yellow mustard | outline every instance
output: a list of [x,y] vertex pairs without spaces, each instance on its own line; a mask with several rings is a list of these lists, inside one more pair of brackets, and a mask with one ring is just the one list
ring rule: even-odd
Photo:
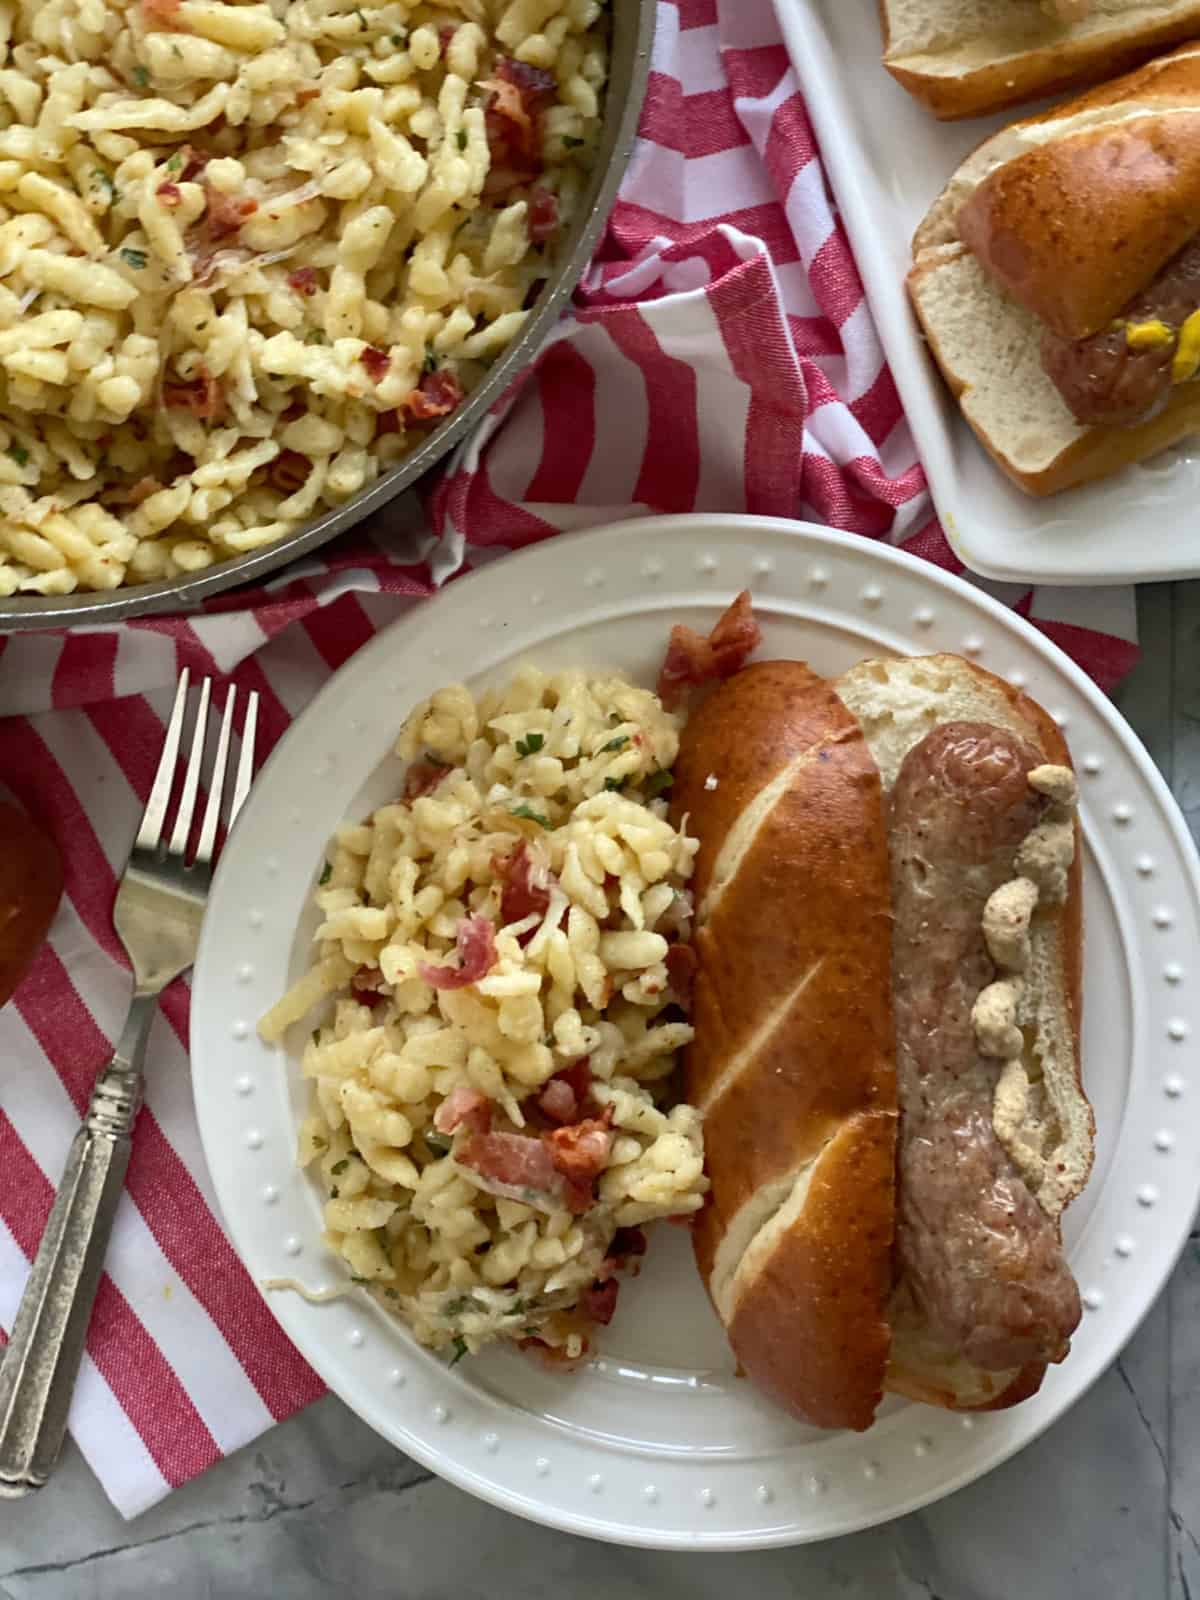
[[[1126,326],[1126,339],[1129,347],[1136,350],[1164,348],[1174,342],[1175,336],[1172,329],[1165,323],[1157,318],[1138,323],[1131,323]],[[1200,364],[1200,350],[1198,350],[1198,364]]]
[[1173,359],[1172,382],[1178,384],[1191,380],[1200,368],[1200,311],[1195,311],[1187,318],[1180,329],[1178,345]]

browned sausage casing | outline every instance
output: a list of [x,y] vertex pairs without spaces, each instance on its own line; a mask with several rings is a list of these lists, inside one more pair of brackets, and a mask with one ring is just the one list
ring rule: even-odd
[[934,1334],[984,1370],[1001,1370],[1061,1358],[1080,1317],[1079,1293],[1064,1258],[1056,1222],[1043,1211],[994,1133],[991,1108],[1000,1064],[977,1053],[971,1014],[976,997],[996,976],[982,934],[982,913],[990,893],[1013,876],[1014,851],[1040,818],[1044,803],[1028,786],[1027,773],[1042,762],[1037,752],[1012,735],[984,725],[961,722],[939,726],[908,754],[893,790],[891,815],[894,984],[900,1131],[897,1236],[898,1273]]

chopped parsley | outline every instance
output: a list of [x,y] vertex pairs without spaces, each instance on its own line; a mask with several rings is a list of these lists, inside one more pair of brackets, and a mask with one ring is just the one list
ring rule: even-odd
[[427,373],[435,372],[438,368],[438,359],[433,347],[427,344],[423,362],[423,371]]
[[330,879],[332,872],[332,865],[327,859],[324,863],[319,879],[319,885],[324,886]]
[[459,129],[456,136],[459,152],[467,150],[468,140],[467,130],[463,129]]
[[465,1340],[461,1337],[456,1337],[452,1344],[453,1353],[448,1366],[454,1367],[467,1353],[467,1346]]
[[149,82],[149,74],[146,68],[139,65],[132,70],[132,77],[135,84],[139,87],[145,88]]
[[146,267],[148,258],[147,253],[141,250],[129,247],[122,247],[119,252],[121,259],[130,267],[135,270],[141,270]]
[[339,1186],[331,1184],[330,1189],[330,1197],[335,1200],[339,1198]]
[[344,1157],[337,1162],[331,1167],[330,1172],[332,1176],[340,1176],[347,1171],[349,1164],[349,1157]]
[[314,1045],[319,1043],[320,1035],[320,1028],[314,1028],[312,1032],[311,1038]]
[[325,333],[320,329],[311,329],[306,332],[304,339],[305,343],[311,345],[323,345],[327,342]]
[[671,789],[674,781],[673,774],[668,770],[660,770],[649,777],[646,781],[644,787],[645,794],[650,798],[658,797]]
[[8,449],[6,453],[18,466],[23,467],[27,464],[30,458],[29,453],[26,449],[18,444],[13,444]]
[[474,1296],[468,1293],[456,1297],[443,1307],[443,1314],[448,1317],[453,1317],[461,1315],[465,1312],[477,1312],[487,1309]]
[[399,49],[405,44],[407,36],[405,32],[395,32],[390,35],[390,42]]
[[607,792],[617,792],[623,789],[627,781],[625,777],[615,778],[610,776],[605,779],[604,787]]
[[615,752],[619,751],[625,747],[630,741],[628,735],[620,735],[611,740],[603,746],[602,753]]
[[399,1298],[399,1291],[392,1287],[384,1287],[383,1292],[388,1298],[394,1300]]
[[526,738],[517,740],[516,747],[518,754],[522,757],[526,757],[541,750],[545,743],[545,736],[538,732],[531,732]]
[[425,1134],[425,1142],[427,1146],[435,1155],[443,1156],[449,1152],[452,1146],[452,1136],[436,1132]]
[[529,804],[522,803],[510,809],[510,814],[515,817],[528,819],[537,823],[543,828],[549,831],[552,825],[547,818],[533,809]]
[[172,155],[165,164],[165,168],[169,173],[174,174],[181,170],[183,163],[183,159],[182,152],[177,150]]
[[571,149],[581,148],[585,143],[585,139],[575,136],[564,134],[562,140],[564,147]]

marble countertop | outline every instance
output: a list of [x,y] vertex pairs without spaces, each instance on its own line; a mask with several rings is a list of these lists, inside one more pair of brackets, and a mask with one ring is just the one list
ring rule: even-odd
[[[0,1600],[242,1600],[311,1600],[337,1593],[422,1600],[639,1600],[659,1595],[726,1596],[733,1580],[758,1600],[1014,1600],[1200,1600],[1200,1237],[1196,1231],[1168,1289],[1114,1368],[1047,1435],[988,1477],[927,1510],[871,1531],[818,1546],[737,1556],[665,1554],[613,1548],[520,1522],[440,1482],[389,1446],[330,1396],[196,1481],[132,1524],[120,1520],[72,1447],[48,1488],[30,1501],[0,1504]],[[1145,660],[1118,697],[1200,836],[1200,583],[1145,588],[1138,599]]]

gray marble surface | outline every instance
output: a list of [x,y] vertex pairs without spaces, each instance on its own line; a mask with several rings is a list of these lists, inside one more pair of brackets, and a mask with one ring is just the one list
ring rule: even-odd
[[[762,1600],[1074,1600],[1200,1600],[1200,1239],[1196,1233],[1166,1293],[1112,1371],[1045,1437],[985,1479],[928,1510],[876,1530],[812,1548],[737,1556],[673,1555],[614,1549],[524,1524],[439,1482],[385,1444],[333,1398],[326,1398],[132,1523],[121,1522],[73,1450],[48,1488],[32,1501],[0,1504],[0,1600],[242,1600],[311,1600],[335,1594],[429,1600],[642,1600],[652,1596],[727,1597],[732,1584]],[[1200,583],[1145,589],[1139,599],[1145,662],[1119,695],[1120,703],[1172,783],[1195,831],[1200,831]]]

